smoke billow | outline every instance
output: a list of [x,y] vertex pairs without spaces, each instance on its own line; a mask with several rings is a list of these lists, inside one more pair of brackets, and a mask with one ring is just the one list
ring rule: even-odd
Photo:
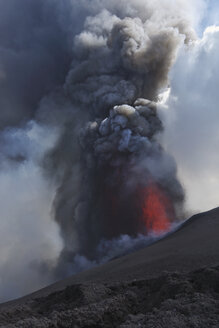
[[[146,233],[154,229],[158,232],[168,230],[168,225],[178,218],[184,197],[183,190],[176,176],[176,167],[173,159],[164,152],[157,138],[163,128],[156,109],[156,102],[160,89],[167,85],[169,70],[175,59],[178,45],[183,41],[188,42],[194,37],[194,33],[188,27],[182,19],[173,19],[171,14],[169,21],[166,10],[158,19],[151,8],[151,12],[145,11],[145,17],[121,17],[105,9],[96,15],[86,19],[83,31],[74,37],[73,61],[65,83],[63,93],[70,103],[67,110],[68,114],[62,134],[55,148],[47,155],[46,164],[49,171],[52,167],[54,175],[58,168],[60,182],[54,204],[55,220],[59,224],[65,245],[61,257],[61,269],[65,267],[63,261],[72,261],[75,254],[81,254],[89,260],[97,260],[99,256],[97,250],[102,239],[110,240],[124,234],[135,237],[140,233]],[[157,207],[143,210],[147,206]]]
[[219,62],[218,58],[219,42],[219,30],[218,26],[212,26],[205,29],[202,38],[192,43],[189,49],[181,48],[177,61],[171,73],[171,89],[162,113],[165,128],[164,139],[166,147],[174,156],[177,162],[180,177],[185,187],[186,193],[186,206],[189,210],[198,212],[207,210],[218,206],[218,194],[219,184],[218,167],[219,163],[218,148],[218,122],[219,118],[218,111],[218,104],[219,100],[217,87],[219,82],[218,68]]
[[[34,252],[27,264],[31,277],[33,269],[37,272],[34,287],[39,287],[58,276],[63,276],[105,261],[153,241],[155,235],[167,232],[173,223],[179,220],[182,213],[184,197],[183,189],[177,178],[177,168],[174,160],[163,148],[160,140],[164,128],[157,109],[158,95],[168,84],[168,74],[175,61],[179,47],[183,44],[187,45],[196,38],[193,27],[198,22],[193,10],[202,7],[203,1],[186,1],[152,0],[119,1],[57,0],[27,0],[4,2],[0,0],[0,119],[1,169],[7,177],[11,171],[24,198],[13,204],[13,217],[25,201],[37,204],[37,212],[20,213],[28,227],[33,221],[38,232],[37,242],[33,244]],[[21,254],[26,235],[32,234],[31,229],[25,230],[17,223],[12,223],[19,230],[20,238],[16,252]],[[28,198],[22,190],[29,180],[31,186]],[[47,241],[46,232],[50,223],[53,231],[51,239]],[[6,182],[2,189],[11,189],[11,182]],[[10,272],[15,271],[17,261],[13,261]],[[22,257],[18,257],[21,265],[26,260]],[[58,245],[54,256],[54,244]],[[43,282],[39,284],[40,276]]]

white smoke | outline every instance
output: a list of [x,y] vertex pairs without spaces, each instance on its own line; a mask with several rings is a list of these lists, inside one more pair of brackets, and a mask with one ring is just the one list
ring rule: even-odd
[[218,171],[219,163],[218,147],[219,135],[218,129],[219,113],[218,107],[219,101],[218,87],[219,81],[219,59],[218,55],[219,47],[219,27],[215,26],[211,26],[204,31],[203,36],[192,44],[189,49],[182,47],[177,61],[171,74],[171,90],[163,112],[165,128],[165,141],[167,149],[172,153],[177,162],[180,178],[184,185],[186,190],[186,196],[188,210],[197,212],[211,209],[212,208],[218,206],[219,175]]
[[57,225],[51,219],[51,208],[55,190],[54,186],[46,182],[39,166],[40,159],[45,150],[53,144],[55,139],[54,132],[39,126],[31,121],[25,129],[10,129],[2,133],[0,140],[1,146],[0,194],[0,207],[1,211],[0,228],[0,246],[1,250],[0,265],[0,301],[19,296],[44,286],[54,280],[50,270],[56,265],[57,256],[60,252],[62,248],[62,243]]

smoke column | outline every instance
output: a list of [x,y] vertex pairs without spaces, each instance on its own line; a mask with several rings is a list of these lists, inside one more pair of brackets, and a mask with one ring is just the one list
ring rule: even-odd
[[[179,221],[183,213],[184,190],[177,178],[177,167],[175,161],[164,149],[161,142],[164,128],[158,110],[159,95],[168,85],[168,75],[176,59],[179,47],[190,45],[196,38],[193,28],[198,22],[198,18],[194,13],[203,9],[203,1],[148,1],[139,0],[119,1],[31,0],[11,1],[6,3],[0,0],[0,116],[1,172],[7,177],[12,174],[21,191],[28,180],[31,187],[28,196],[18,198],[19,192],[14,193],[19,205],[10,204],[9,195],[6,203],[14,206],[13,214],[23,218],[25,227],[29,227],[32,221],[38,234],[33,245],[34,251],[27,263],[21,255],[27,235],[31,236],[31,229],[24,229],[20,221],[13,220],[14,236],[20,236],[19,240],[5,258],[17,257],[30,276],[36,273],[34,288],[38,288],[46,283],[117,256],[148,243],[157,235],[169,231],[173,223]],[[19,207],[26,202],[38,204],[37,217],[32,213],[25,215]],[[28,291],[22,288],[5,294],[7,298],[15,296]],[[12,186],[10,178],[2,186],[2,194]],[[16,269],[16,259],[8,270],[13,273]],[[11,227],[9,220],[5,219],[5,226]],[[8,277],[5,272],[2,286]],[[47,241],[47,232],[50,236]]]
[[[85,256],[89,261],[100,260],[97,250],[102,239],[111,240],[125,234],[135,238],[140,234],[167,232],[171,223],[178,219],[184,197],[183,190],[176,177],[176,167],[173,159],[164,152],[158,140],[158,134],[162,132],[162,124],[157,114],[156,101],[160,90],[167,85],[168,73],[174,61],[178,45],[184,42],[188,42],[194,38],[194,33],[182,18],[172,16],[161,6],[159,16],[151,2],[134,5],[130,2],[129,14],[122,8],[102,9],[95,15],[86,17],[83,30],[74,37],[73,60],[61,95],[69,100],[68,111],[64,116],[65,124],[60,138],[54,149],[46,156],[46,168],[55,175],[58,168],[60,183],[54,203],[54,217],[60,227],[65,246],[60,258],[60,269],[65,268],[65,262],[72,262],[76,253]],[[142,6],[146,7],[140,13]]]

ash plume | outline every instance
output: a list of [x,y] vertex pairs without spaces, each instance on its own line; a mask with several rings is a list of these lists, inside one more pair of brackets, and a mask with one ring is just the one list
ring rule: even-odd
[[177,178],[175,162],[162,148],[159,142],[159,135],[164,127],[157,114],[156,103],[159,91],[168,84],[168,73],[175,59],[178,46],[183,42],[188,42],[194,38],[194,33],[181,17],[174,19],[161,5],[161,13],[158,17],[150,2],[146,3],[145,18],[131,2],[129,3],[136,11],[127,18],[125,12],[116,13],[116,7],[111,11],[105,9],[92,16],[86,18],[83,30],[74,38],[73,59],[64,87],[59,99],[67,98],[66,107],[61,113],[56,113],[62,122],[61,135],[56,146],[46,157],[45,164],[50,174],[58,173],[59,185],[54,203],[54,217],[60,227],[65,246],[60,258],[60,268],[65,268],[65,262],[72,262],[76,253],[85,256],[89,261],[98,260],[97,248],[102,239],[110,240],[126,233],[135,238],[141,233],[147,234],[149,229],[143,218],[144,198],[149,198],[149,188],[160,190],[162,201],[167,200],[165,212],[160,216],[167,216],[170,223],[178,219],[181,211],[184,197],[183,189]]
[[[0,190],[7,199],[0,198],[4,206],[13,207],[13,225],[4,211],[3,225],[9,230],[13,227],[12,239],[19,239],[10,250],[5,246],[5,255],[0,265],[11,268],[5,271],[2,285],[6,286],[8,277],[13,277],[17,264],[15,259],[8,264],[11,257],[19,260],[19,278],[26,287],[26,277],[22,271],[22,265],[30,277],[34,276],[34,288],[38,288],[60,276],[66,275],[105,261],[120,254],[152,241],[153,231],[162,233],[170,229],[172,223],[179,220],[183,209],[184,191],[177,177],[177,169],[174,159],[164,151],[160,140],[164,128],[157,109],[158,94],[168,85],[168,74],[176,58],[178,49],[183,43],[187,45],[196,37],[193,28],[197,17],[194,13],[201,1],[144,0],[92,0],[43,0],[13,0],[5,2],[0,0],[0,160],[0,175],[4,177]],[[37,233],[32,245],[34,252],[30,253],[26,265],[26,253],[22,252],[23,245],[30,242],[29,226],[33,226]],[[164,207],[159,210],[160,222],[154,224],[152,219],[157,215],[148,205],[157,201]],[[25,214],[26,201],[38,209],[33,214],[30,210]],[[16,184],[14,195],[15,201],[11,205],[10,188]],[[27,293],[23,287],[14,294],[9,292],[11,297]],[[15,213],[24,220],[15,220]],[[30,189],[28,194],[24,191],[27,184]],[[1,236],[2,244],[5,236],[4,231]]]

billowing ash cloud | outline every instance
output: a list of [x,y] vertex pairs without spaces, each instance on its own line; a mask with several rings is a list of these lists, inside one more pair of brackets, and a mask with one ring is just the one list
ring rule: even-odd
[[[34,280],[33,288],[37,288],[52,280],[56,274],[63,276],[120,255],[125,252],[152,241],[151,231],[164,232],[180,217],[184,198],[183,190],[177,178],[176,165],[172,157],[165,152],[160,142],[163,126],[156,109],[159,92],[168,85],[168,74],[176,58],[179,46],[183,43],[187,45],[196,37],[192,27],[199,21],[193,12],[203,8],[203,0],[186,1],[152,0],[91,1],[87,0],[14,0],[6,2],[0,1],[0,115],[1,173],[8,177],[13,175],[17,190],[22,190],[12,205],[10,198],[11,179],[6,178],[1,190],[6,190],[7,200],[1,200],[5,204],[10,204],[13,220],[8,220],[7,212],[3,215],[2,224],[9,232],[12,222],[14,235],[19,236],[18,243],[13,243],[9,253],[6,246],[4,260],[0,261],[0,267],[7,267],[8,277],[12,278],[17,266],[16,258]],[[29,235],[33,233],[30,228],[23,228],[23,223],[26,227],[33,226],[38,233],[32,244],[34,251],[30,257],[14,255],[22,253],[22,245],[30,242]],[[37,211],[23,213],[25,200],[29,203],[37,204]],[[17,296],[26,291],[25,287],[18,290],[16,294],[10,291],[7,296]],[[21,286],[25,285],[26,277],[20,268],[20,274]],[[31,187],[27,197],[25,189],[28,180]],[[7,274],[1,284],[7,287]],[[1,235],[2,244],[7,245],[8,240],[3,243],[5,234]],[[17,212],[23,221],[14,219]],[[48,241],[46,231],[51,236]],[[54,255],[54,245],[58,245]]]
[[48,169],[54,168],[53,175],[57,172],[61,181],[56,196],[54,205],[55,219],[59,224],[65,245],[61,259],[60,268],[64,268],[63,259],[71,262],[75,254],[82,254],[92,260],[99,256],[96,251],[102,238],[110,239],[118,237],[124,233],[136,237],[139,232],[147,233],[150,228],[146,219],[150,220],[146,203],[154,203],[154,195],[159,193],[158,197],[164,208],[162,214],[153,212],[153,216],[161,216],[161,230],[165,230],[169,222],[176,220],[184,197],[182,188],[176,177],[176,167],[173,159],[164,152],[158,141],[158,135],[162,130],[162,124],[157,114],[155,101],[161,88],[167,85],[168,72],[175,58],[178,45],[191,39],[195,36],[182,19],[174,19],[164,11],[162,17],[156,17],[153,10],[144,17],[137,17],[138,12],[132,17],[121,18],[113,12],[104,10],[99,13],[86,19],[83,31],[74,37],[73,61],[64,86],[63,96],[68,99],[66,122],[60,139],[56,146],[46,159]]
[[[139,233],[148,233],[143,217],[142,209],[144,205],[144,190],[153,183],[158,183],[163,192],[176,204],[183,200],[183,191],[176,177],[176,169],[172,158],[165,154],[154,136],[162,129],[161,122],[157,116],[155,104],[144,99],[137,99],[133,107],[129,105],[114,106],[107,119],[91,122],[81,131],[80,140],[82,150],[81,169],[84,174],[80,182],[81,186],[78,201],[75,208],[75,215],[71,221],[71,227],[63,225],[62,215],[56,217],[63,229],[64,238],[66,242],[76,231],[78,236],[77,251],[92,257],[98,244],[102,238],[111,239],[124,233],[135,237]],[[176,219],[176,212],[171,208],[168,214],[172,221]],[[74,249],[70,243],[67,250]]]

